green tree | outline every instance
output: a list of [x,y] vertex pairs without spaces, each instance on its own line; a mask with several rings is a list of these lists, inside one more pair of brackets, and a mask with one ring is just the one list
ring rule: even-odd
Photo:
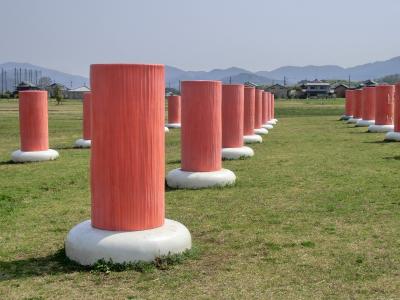
[[56,100],[58,105],[61,104],[63,98],[63,94],[61,89],[57,84],[54,90],[54,97]]

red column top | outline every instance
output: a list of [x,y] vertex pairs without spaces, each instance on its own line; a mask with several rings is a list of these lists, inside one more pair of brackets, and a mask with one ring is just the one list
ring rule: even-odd
[[196,171],[200,172],[207,171],[216,171],[221,169],[221,163],[222,157],[221,153],[222,145],[222,116],[221,112],[222,102],[222,83],[219,81],[181,81],[181,87],[182,107],[181,152],[182,160],[181,167],[183,171]]
[[47,91],[28,90],[30,91],[19,91],[19,115],[20,133],[21,151],[41,151],[48,150],[49,147],[48,142],[48,96]]

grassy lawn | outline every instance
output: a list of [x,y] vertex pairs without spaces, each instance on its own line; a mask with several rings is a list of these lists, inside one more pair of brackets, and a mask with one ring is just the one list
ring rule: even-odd
[[[400,297],[400,144],[382,142],[384,134],[367,134],[365,128],[355,128],[337,121],[343,110],[343,100],[277,101],[276,107],[279,123],[265,139],[263,144],[252,146],[256,154],[252,159],[224,162],[224,166],[236,173],[238,180],[235,186],[223,189],[189,190],[169,190],[166,194],[166,216],[186,225],[191,232],[197,256],[165,270],[153,269],[146,272],[128,271],[106,273],[84,269],[68,262],[63,255],[63,242],[69,230],[78,223],[90,217],[90,203],[88,179],[89,150],[72,149],[73,142],[81,136],[81,103],[72,101],[59,106],[50,103],[50,143],[52,148],[60,151],[60,158],[53,162],[22,164],[9,164],[11,152],[19,148],[18,115],[16,101],[0,99],[0,299],[95,298],[136,299],[185,299],[198,298],[247,299],[251,298],[268,299],[395,299]],[[172,130],[167,136],[167,171],[179,166],[180,152],[179,130]]]

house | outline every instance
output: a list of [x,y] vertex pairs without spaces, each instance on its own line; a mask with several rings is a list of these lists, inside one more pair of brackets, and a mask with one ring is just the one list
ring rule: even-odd
[[378,84],[378,83],[372,80],[365,80],[367,81],[363,81],[362,84],[364,86],[377,86]]
[[289,88],[280,84],[275,84],[271,86],[266,88],[266,91],[268,91],[274,94],[275,98],[288,98],[288,96]]
[[318,81],[319,80],[316,80],[312,82],[308,82],[302,85],[302,89],[303,88],[307,98],[314,97],[328,97],[332,95],[333,91],[331,91],[331,87],[330,83]]
[[67,90],[65,94],[65,97],[71,99],[83,99],[83,97],[84,93],[89,92],[90,92],[90,89],[86,86],[82,86],[74,89]]
[[336,84],[338,85],[334,85],[333,88],[334,94],[335,94],[337,98],[345,98],[345,93],[348,88],[349,90],[349,87],[347,85],[343,84]]
[[255,88],[259,86],[255,83],[249,81],[245,81],[247,82],[244,82],[244,85],[250,87],[254,87]]
[[54,98],[55,96],[55,91],[57,87],[60,89],[64,98],[68,98],[66,96],[67,89],[68,90],[64,85],[58,83],[54,83],[50,85],[45,87],[45,90],[47,90],[49,95],[49,97]]

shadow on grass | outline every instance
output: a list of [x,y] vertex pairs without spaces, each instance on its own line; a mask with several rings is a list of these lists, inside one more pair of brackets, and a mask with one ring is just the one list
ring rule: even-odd
[[167,164],[180,164],[181,162],[181,160],[179,159],[175,159],[177,160],[171,160],[167,161]]
[[365,141],[361,143],[374,144],[386,144],[391,143],[394,141],[384,140],[380,140],[376,141]]
[[90,150],[90,148],[76,147],[72,145],[67,145],[69,146],[56,146],[51,149],[58,150]]
[[43,257],[24,259],[26,260],[17,260],[4,262],[0,260],[0,281],[38,276],[63,273],[64,274],[80,271],[89,271],[90,268],[81,266],[71,261],[66,257],[64,249],[59,249],[56,253]]
[[392,157],[384,157],[385,160],[400,160],[400,156],[394,156]]

